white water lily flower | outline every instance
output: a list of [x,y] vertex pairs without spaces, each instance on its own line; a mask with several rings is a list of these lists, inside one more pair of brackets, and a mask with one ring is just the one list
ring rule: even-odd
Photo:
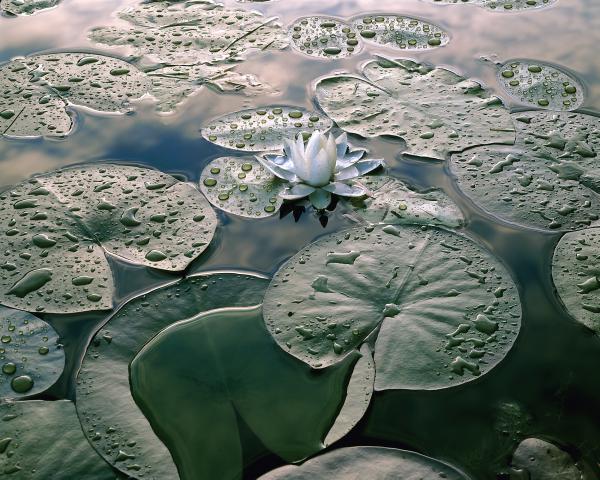
[[264,157],[256,156],[260,163],[276,176],[290,183],[290,187],[280,194],[285,200],[296,200],[308,196],[313,206],[318,209],[325,209],[331,201],[332,194],[348,197],[361,197],[368,193],[367,189],[353,180],[372,171],[383,164],[383,159],[361,160],[366,151],[362,149],[350,150],[347,141],[347,137],[345,133],[336,139],[331,134],[327,136],[315,130],[305,146],[301,135],[296,141],[284,140],[284,155],[265,155]]

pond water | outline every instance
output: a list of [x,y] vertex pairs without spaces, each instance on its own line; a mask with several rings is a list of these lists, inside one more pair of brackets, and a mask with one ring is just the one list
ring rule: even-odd
[[[367,149],[371,158],[384,158],[388,173],[416,187],[441,189],[462,210],[465,220],[464,232],[503,262],[517,286],[522,306],[522,327],[512,351],[488,374],[466,384],[438,390],[388,390],[375,392],[366,413],[356,426],[331,448],[370,445],[407,449],[445,461],[478,480],[556,478],[552,476],[534,477],[510,468],[510,459],[518,443],[526,437],[543,437],[564,448],[579,462],[586,479],[600,479],[600,386],[596,369],[600,362],[600,337],[571,317],[559,299],[552,281],[552,254],[563,233],[524,227],[490,215],[464,194],[447,164],[402,154],[404,141],[389,136],[367,139],[350,135],[351,145]],[[109,161],[151,167],[197,184],[204,167],[217,157],[248,155],[208,142],[199,131],[215,118],[236,111],[268,105],[293,105],[311,110],[319,109],[313,92],[316,79],[340,70],[359,75],[361,65],[378,55],[393,58],[403,57],[440,66],[487,85],[512,111],[528,110],[500,87],[496,64],[511,59],[532,59],[564,67],[584,85],[585,101],[577,111],[597,115],[600,110],[600,64],[596,50],[600,40],[600,6],[596,0],[560,0],[547,8],[508,13],[496,12],[473,5],[444,5],[424,0],[310,0],[243,3],[225,0],[226,7],[256,10],[287,25],[308,14],[348,18],[367,13],[402,14],[428,20],[450,33],[450,43],[438,49],[403,52],[371,44],[356,55],[338,59],[309,57],[289,48],[255,54],[235,68],[239,72],[255,75],[273,91],[251,95],[218,92],[208,88],[199,89],[171,114],[157,114],[151,99],[140,100],[133,113],[118,116],[79,108],[74,132],[63,138],[0,138],[0,185],[5,189],[36,174],[72,165]],[[301,421],[290,421],[289,429],[306,429],[306,437],[296,451],[310,450],[311,433],[322,431],[336,414],[348,374],[344,367],[321,375],[284,353],[262,332],[256,311],[246,310],[237,316],[228,311],[208,320],[216,327],[206,333],[206,324],[196,324],[153,332],[142,344],[156,336],[130,366],[133,396],[171,452],[184,479],[191,477],[207,454],[226,464],[230,456],[243,458],[244,478],[256,478],[286,463],[278,448],[278,420],[268,420],[270,410],[286,423],[286,411]],[[319,216],[311,207],[256,220],[217,211],[218,229],[209,247],[185,271],[189,274],[231,270],[271,278],[287,260],[318,238],[353,226],[343,204]],[[128,47],[106,47],[90,41],[87,34],[93,27],[127,24],[116,16],[118,10],[139,4],[136,0],[90,2],[64,0],[54,8],[30,16],[0,17],[0,62],[35,53],[65,51],[126,56],[135,53]],[[59,332],[66,356],[66,368],[56,384],[31,399],[79,401],[77,374],[89,343],[113,311],[66,314],[38,314]],[[110,257],[115,285],[114,309],[142,293],[178,280],[182,275],[139,266]],[[232,423],[221,402],[185,378],[214,361],[208,372],[227,376],[229,384],[206,387],[228,390],[238,397]],[[232,361],[217,361],[205,354],[205,341]],[[222,374],[222,363],[247,374]],[[194,334],[203,338],[197,347],[187,344]],[[230,316],[242,327],[223,327]],[[235,478],[235,472],[225,472],[222,478]],[[269,370],[267,378],[251,376]]]

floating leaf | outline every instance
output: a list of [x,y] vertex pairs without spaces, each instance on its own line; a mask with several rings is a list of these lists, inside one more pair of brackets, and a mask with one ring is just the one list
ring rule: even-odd
[[367,478],[371,480],[406,479],[422,479],[427,480],[441,478],[448,480],[469,480],[466,475],[453,467],[432,458],[408,451],[381,447],[349,447],[331,451],[308,461],[299,466],[285,466],[261,476],[259,480],[314,480],[318,479],[337,480],[346,480],[350,478]]
[[552,110],[575,110],[582,104],[585,98],[583,85],[572,75],[560,68],[543,62],[528,60],[511,60],[499,67],[498,78],[501,84],[510,95],[520,102],[532,106]]
[[562,301],[571,315],[577,320],[600,335],[600,271],[599,267],[600,253],[600,228],[591,228],[585,230],[568,233],[562,237],[555,250],[552,267],[553,280]]
[[352,200],[350,204],[357,217],[370,223],[397,224],[420,224],[441,225],[453,228],[461,226],[464,221],[464,217],[456,205],[442,192],[438,190],[431,190],[424,192],[415,191],[399,180],[390,176],[382,175],[380,176],[366,176],[361,183],[370,190],[371,195],[363,199]]
[[34,316],[25,312],[0,307],[0,398],[15,398],[40,393],[48,388],[57,381],[63,370],[65,361],[64,352],[59,344],[58,335],[50,325]]
[[405,153],[444,160],[448,153],[460,151],[473,146],[496,143],[514,144],[514,129],[508,112],[497,97],[491,96],[489,92],[477,82],[466,79],[446,69],[426,66],[407,60],[394,61],[385,59],[368,62],[363,68],[364,78],[347,75],[335,75],[320,80],[316,87],[316,96],[321,107],[343,130],[369,138],[385,135],[400,137],[408,144]]
[[200,180],[200,188],[210,202],[216,207],[227,212],[246,217],[257,218],[267,217],[277,213],[283,201],[279,194],[284,188],[284,184],[267,170],[254,158],[223,157],[214,160],[207,165],[202,172]]
[[518,472],[522,472],[530,480],[580,480],[584,478],[583,473],[574,460],[572,456],[555,445],[539,438],[528,438],[521,442],[513,455],[512,461],[512,465]]
[[228,114],[212,121],[208,126],[202,129],[202,136],[209,141],[218,145],[232,149],[256,152],[282,150],[285,139],[293,139],[299,134],[309,134],[318,129],[322,134],[331,128],[333,122],[315,112],[310,112],[302,108],[290,106],[271,106],[262,108],[245,110]]
[[[84,431],[103,457],[116,467],[134,478],[178,478],[172,455],[183,478],[238,478],[242,467],[241,449],[236,415],[240,416],[266,447],[290,461],[299,460],[323,447],[321,441],[339,407],[349,368],[356,357],[346,364],[319,375],[283,353],[265,329],[259,305],[269,282],[265,279],[243,274],[224,273],[190,277],[132,300],[121,309],[97,335],[86,355],[78,378],[77,407]],[[170,449],[171,454],[157,437],[155,431]],[[137,405],[147,413],[148,421]],[[178,355],[170,354],[174,346]]]
[[517,142],[514,149],[484,147],[451,156],[451,171],[456,176],[459,186],[475,203],[494,215],[527,226],[556,230],[571,230],[599,225],[600,197],[600,170],[597,165],[597,153],[600,149],[600,118],[581,114],[545,112],[541,111],[512,114],[518,129]]
[[7,14],[16,16],[21,15],[29,15],[39,12],[37,11],[48,9],[57,5],[61,0],[0,0],[0,11]]
[[216,216],[202,195],[191,185],[179,182],[169,175],[153,170],[128,166],[106,164],[76,167],[37,176],[0,195],[0,220],[3,232],[2,248],[5,253],[0,269],[0,302],[5,305],[29,311],[44,311],[50,313],[68,313],[112,308],[113,281],[104,251],[135,263],[166,270],[181,271],[205,250],[216,229]]
[[399,15],[382,14],[380,15],[363,15],[353,20],[352,25],[364,41],[402,50],[417,50],[430,49],[445,45],[449,42],[450,38],[447,32],[437,25],[415,18]]
[[502,12],[509,12],[542,8],[553,4],[558,0],[429,0],[435,3],[444,4],[462,4],[469,3],[483,7],[493,11]]
[[367,340],[377,335],[375,346],[376,390],[395,389],[433,390],[462,384],[489,372],[509,351],[519,331],[521,314],[517,290],[503,266],[489,254],[464,236],[441,229],[388,225],[381,228],[358,228],[326,236],[302,250],[282,267],[272,280],[264,301],[265,321],[271,334],[284,350],[315,368],[321,368],[337,363]]
[[321,58],[343,58],[348,57],[360,52],[362,45],[356,31],[348,24],[342,20],[331,17],[317,16],[313,16],[297,19],[290,28],[291,45],[298,51],[306,55]]

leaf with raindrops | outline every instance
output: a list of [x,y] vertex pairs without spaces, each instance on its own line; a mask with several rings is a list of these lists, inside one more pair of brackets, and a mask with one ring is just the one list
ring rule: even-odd
[[124,477],[115,473],[96,453],[84,437],[76,414],[73,402],[65,400],[55,401],[24,401],[0,403],[0,471],[8,478],[16,480],[80,479],[93,480],[113,480]]
[[[298,461],[324,447],[322,441],[338,412],[350,370],[360,356],[356,355],[344,364],[318,375],[280,350],[265,329],[260,306],[268,282],[265,278],[233,273],[217,273],[190,277],[131,300],[96,335],[83,361],[77,384],[78,413],[85,433],[101,455],[112,465],[133,478],[177,478],[177,469],[182,478],[238,478],[243,468],[242,451],[247,446],[240,438],[238,416],[251,429],[265,447],[288,461]],[[350,414],[342,413],[340,423],[354,425],[347,418]],[[356,369],[363,377],[368,368],[357,365]],[[171,355],[173,347],[178,355]]]
[[581,114],[538,111],[517,113],[512,115],[518,130],[516,146],[512,148],[482,147],[451,156],[450,166],[460,188],[476,204],[488,212],[505,220],[531,227],[552,230],[573,230],[599,225],[600,197],[600,170],[597,165],[597,156],[600,149],[600,118]]
[[224,211],[245,217],[256,218],[262,218],[271,216],[278,212],[284,200],[278,195],[285,187],[284,183],[272,174],[253,157],[222,157],[214,160],[207,165],[201,173],[200,182],[200,189],[212,205]]
[[54,7],[60,3],[60,0],[0,0],[0,12],[10,15],[16,16],[25,15],[30,15],[42,10],[48,9]]
[[314,16],[297,19],[290,27],[290,34],[291,44],[294,49],[308,56],[322,58],[344,58],[349,57],[360,52],[362,48],[362,43],[357,36],[357,31],[344,21],[333,17]]
[[265,296],[263,309],[266,324],[274,339],[286,351],[314,368],[323,368],[340,362],[364,343],[375,339],[374,356],[376,368],[375,390],[399,389],[434,390],[467,383],[491,371],[509,352],[519,332],[521,317],[520,302],[516,287],[500,262],[465,236],[437,228],[386,225],[382,227],[357,228],[326,236],[305,248],[286,263],[274,277]]
[[436,189],[420,192],[411,188],[401,181],[393,177],[385,175],[363,177],[360,182],[371,192],[369,196],[358,199],[353,199],[347,203],[353,212],[352,217],[374,224],[419,224],[440,225],[452,228],[460,227],[464,222],[464,218],[458,207],[442,192]]
[[578,321],[600,335],[600,228],[592,228],[568,233],[563,236],[556,247],[552,264],[552,275],[559,296],[569,313]]
[[563,69],[543,62],[528,60],[509,60],[498,68],[498,78],[500,83],[509,94],[519,102],[529,106],[558,111],[569,111],[577,109],[585,100],[583,86],[577,78]]
[[501,12],[511,12],[543,8],[551,5],[557,2],[559,0],[428,0],[431,2],[439,4],[471,4],[480,6],[492,11]]
[[209,141],[223,147],[237,150],[259,152],[283,150],[284,140],[296,138],[298,134],[308,135],[317,130],[323,133],[331,128],[332,122],[324,116],[316,112],[310,112],[300,107],[288,106],[271,106],[262,108],[250,109],[231,113],[211,121],[201,132],[203,137]]
[[65,356],[57,334],[53,328],[45,322],[29,313],[0,306],[0,399],[13,398],[18,398],[39,393],[47,389],[57,381],[63,371],[65,360]]
[[578,464],[569,453],[563,450],[554,444],[539,438],[527,438],[520,443],[513,454],[511,465],[517,474],[522,476],[530,480],[582,480],[586,477]]
[[216,228],[216,216],[208,203],[197,189],[166,174],[150,169],[119,165],[102,164],[69,168],[34,177],[0,194],[0,220],[4,233],[2,248],[5,253],[0,269],[0,304],[28,311],[42,311],[50,313],[68,313],[112,308],[113,280],[105,252],[134,263],[165,270],[181,271],[207,248]]
[[388,135],[401,138],[407,143],[404,153],[442,160],[451,152],[458,152],[474,146],[490,144],[513,144],[515,135],[510,116],[501,101],[480,84],[440,67],[435,68],[407,60],[379,59],[368,63],[361,69],[364,77],[342,74],[322,78],[316,85],[317,102],[325,112],[339,127],[348,132],[370,138]]
[[384,447],[360,446],[335,449],[299,465],[290,465],[279,468],[259,477],[259,480],[313,480],[317,479],[338,480],[345,480],[351,478],[367,478],[371,480],[407,479],[427,479],[442,478],[446,480],[469,480],[470,477],[451,466],[435,459],[414,452]]

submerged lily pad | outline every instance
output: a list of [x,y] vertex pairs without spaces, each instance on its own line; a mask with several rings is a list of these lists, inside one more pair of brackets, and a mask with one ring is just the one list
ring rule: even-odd
[[416,18],[399,15],[381,14],[377,15],[364,15],[354,19],[352,25],[363,41],[370,42],[384,46],[404,50],[420,50],[436,48],[447,44],[450,38],[447,32],[437,25]]
[[281,181],[267,170],[254,158],[221,157],[214,160],[207,165],[202,172],[200,179],[200,188],[210,202],[216,207],[227,212],[246,217],[259,218],[271,216],[278,212],[284,200],[278,195],[285,187]]
[[285,351],[317,369],[338,363],[367,340],[377,336],[375,346],[376,390],[395,389],[433,390],[463,384],[487,373],[506,356],[519,332],[521,313],[517,289],[501,263],[464,236],[436,228],[388,225],[383,227],[358,228],[326,236],[302,250],[282,267],[272,280],[264,301],[265,322],[273,337]]
[[360,52],[362,45],[355,29],[342,20],[331,17],[317,16],[312,16],[298,19],[291,25],[290,30],[291,45],[298,51],[306,55],[321,58],[343,58],[348,57]]
[[435,459],[413,452],[389,448],[364,446],[366,447],[351,447],[334,450],[310,460],[299,466],[285,466],[261,476],[259,480],[346,480],[350,478],[363,478],[371,480],[406,479],[422,479],[427,480],[441,478],[448,480],[470,480],[466,475],[453,467]]
[[22,15],[30,15],[36,13],[41,10],[49,9],[59,4],[61,0],[0,0],[0,12],[15,16]]
[[[249,275],[223,273],[190,277],[132,300],[121,309],[95,337],[84,359],[77,385],[78,412],[85,433],[102,456],[117,468],[134,478],[178,478],[174,460],[183,478],[240,478],[242,467],[242,447],[239,436],[239,416],[266,447],[289,461],[297,461],[323,448],[322,440],[339,408],[350,368],[358,355],[339,368],[318,374],[281,352],[264,327],[260,304],[269,280]],[[167,444],[168,450],[154,432]],[[171,355],[173,347],[178,355]]]
[[579,80],[561,68],[542,62],[530,60],[511,60],[500,66],[498,72],[498,79],[506,91],[518,101],[527,105],[550,110],[564,111],[576,110],[584,101],[584,88]]
[[434,68],[407,60],[396,60],[380,59],[367,63],[363,68],[364,78],[348,75],[335,75],[321,79],[316,86],[316,95],[320,106],[343,130],[369,138],[386,135],[403,138],[407,146],[404,153],[442,160],[451,152],[457,152],[473,146],[489,144],[513,144],[515,135],[509,113],[500,100],[479,84],[440,67]]
[[89,480],[113,480],[120,477],[94,451],[84,437],[76,415],[74,403],[66,400],[56,401],[25,401],[0,403],[0,472],[12,480],[84,479]]
[[552,267],[553,280],[562,301],[571,315],[577,320],[600,335],[600,228],[591,228],[585,230],[568,233],[562,237],[555,250]]
[[518,472],[523,472],[529,480],[582,480],[584,477],[582,471],[570,454],[551,443],[538,438],[528,438],[521,442],[513,455],[511,465]]
[[518,129],[517,142],[514,149],[483,147],[452,156],[450,165],[460,187],[475,203],[494,215],[527,226],[555,230],[571,230],[599,225],[600,199],[600,169],[597,164],[600,150],[600,118],[582,114],[546,112],[541,111],[512,114]]
[[428,0],[434,3],[445,4],[464,4],[469,3],[483,7],[493,11],[504,12],[509,12],[525,10],[537,9],[550,6],[559,0]]
[[206,249],[216,229],[216,216],[205,198],[191,185],[177,181],[174,177],[154,170],[128,166],[106,164],[76,167],[44,174],[21,183],[0,195],[0,221],[4,233],[2,247],[5,254],[0,270],[0,303],[19,309],[52,313],[68,313],[112,308],[113,281],[104,251],[138,264],[173,271],[182,270]]
[[261,108],[244,110],[228,114],[210,122],[210,124],[202,129],[202,136],[207,140],[220,146],[237,150],[257,152],[283,150],[284,140],[296,138],[297,134],[310,134],[317,130],[323,133],[331,128],[332,122],[327,118],[315,112],[311,112],[300,107],[288,106],[272,106]]
[[65,360],[64,352],[59,344],[58,335],[50,325],[34,316],[25,312],[0,307],[0,399],[7,398],[15,398],[40,393],[48,388],[57,381],[63,371]]
[[367,176],[360,182],[370,190],[370,196],[361,199],[351,200],[350,206],[357,217],[373,224],[420,224],[441,225],[453,228],[463,224],[464,218],[458,207],[442,192],[438,190],[432,190],[421,192],[412,189],[399,180],[390,176],[382,175],[380,176]]

